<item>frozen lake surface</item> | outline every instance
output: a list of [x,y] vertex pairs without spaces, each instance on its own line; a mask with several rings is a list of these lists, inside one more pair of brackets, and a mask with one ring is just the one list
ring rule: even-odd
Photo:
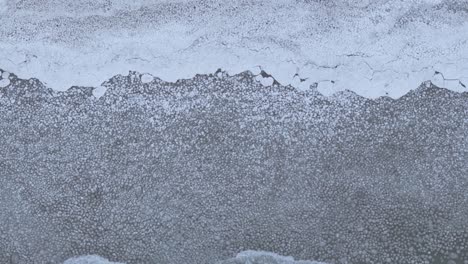
[[433,264],[468,264],[468,2],[464,0],[235,0],[0,0],[0,264],[319,264],[418,263]]
[[[9,86],[0,89],[0,205],[0,263],[60,263],[69,258],[82,255],[99,255],[113,261],[128,263],[215,263],[235,257],[239,252],[248,250],[267,251],[302,260],[314,260],[330,263],[462,263],[467,258],[468,176],[468,93],[458,93],[426,83],[396,100],[386,97],[367,99],[349,91],[326,97],[315,90],[303,91],[279,85],[263,86],[250,71],[231,76],[221,72],[169,83],[156,78],[149,82],[142,74],[133,72],[111,78],[99,88],[77,87],[61,92],[46,87],[37,79],[24,80],[8,73]],[[246,263],[239,259],[224,263]],[[92,93],[100,89],[99,98]]]

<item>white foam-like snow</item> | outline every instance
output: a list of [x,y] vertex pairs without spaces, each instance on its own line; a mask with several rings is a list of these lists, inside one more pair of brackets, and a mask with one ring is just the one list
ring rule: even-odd
[[[284,85],[290,84],[303,90],[316,82],[321,93],[328,94],[347,89],[370,98],[386,95],[396,98],[419,86],[422,81],[431,80],[438,85],[457,91],[467,91],[468,69],[468,2],[461,0],[385,0],[367,1],[347,0],[325,1],[258,1],[157,1],[85,1],[43,0],[41,6],[30,0],[8,5],[8,16],[0,16],[0,68],[13,72],[21,78],[38,78],[54,89],[63,90],[73,85],[97,86],[116,74],[128,74],[128,70],[143,71],[167,81],[193,77],[195,74],[214,73],[219,67],[232,75],[247,70],[264,70]],[[272,78],[259,79],[264,85],[272,84]]]
[[252,263],[261,264],[325,264],[325,263],[313,261],[296,260],[292,257],[288,256],[282,256],[278,254],[270,252],[247,250],[249,251],[244,251],[237,254],[235,258],[236,262],[234,263],[241,263],[248,264]]
[[97,256],[93,255],[88,255],[90,256],[83,256],[71,258],[65,261],[63,264],[122,264],[124,263],[112,262],[107,260],[107,259]]

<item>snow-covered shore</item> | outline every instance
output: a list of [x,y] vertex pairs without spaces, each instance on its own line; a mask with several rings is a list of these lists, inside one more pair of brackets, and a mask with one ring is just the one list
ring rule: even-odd
[[[317,82],[319,91],[327,95],[347,88],[370,99],[386,94],[397,99],[424,81],[431,80],[435,85],[457,91],[466,91],[468,83],[468,3],[458,0],[435,1],[419,0],[406,1],[396,0],[360,1],[347,0],[325,1],[239,1],[232,3],[225,1],[135,1],[131,4],[120,1],[76,1],[71,4],[62,0],[46,0],[39,6],[32,0],[19,2],[4,0],[0,22],[0,67],[15,73],[22,78],[37,77],[56,90],[64,90],[74,85],[85,86],[97,86],[114,75],[132,70],[149,73],[168,81],[192,77],[196,74],[211,73],[220,68],[232,75],[247,70],[259,73],[262,68],[283,85],[290,84],[302,90]],[[272,82],[266,79],[266,85]]]

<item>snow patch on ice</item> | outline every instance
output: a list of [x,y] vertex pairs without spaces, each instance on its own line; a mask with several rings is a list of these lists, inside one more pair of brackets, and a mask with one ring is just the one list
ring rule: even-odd
[[238,253],[236,257],[232,259],[225,261],[220,262],[220,264],[262,264],[325,264],[325,263],[313,261],[296,260],[292,257],[288,256],[282,256],[275,253],[262,251],[255,251],[249,250]]
[[[272,252],[260,251],[249,250],[238,253],[236,257],[218,262],[218,264],[327,264],[323,262],[301,260],[296,260],[292,257],[288,256],[283,256]],[[87,256],[81,256],[68,259],[62,264],[123,264],[125,263],[107,261],[107,259],[94,255],[89,255]]]
[[97,256],[93,255],[88,255],[90,256],[83,256],[71,258],[65,261],[63,264],[122,264],[124,263],[116,262],[112,262],[107,260],[107,259]]

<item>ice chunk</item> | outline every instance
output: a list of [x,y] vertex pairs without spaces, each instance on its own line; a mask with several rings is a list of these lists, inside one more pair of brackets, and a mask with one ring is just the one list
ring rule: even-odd
[[2,71],[1,78],[6,79],[8,79],[9,75],[10,75],[9,72],[4,71],[3,73]]
[[271,77],[264,77],[260,75],[259,74],[256,78],[256,80],[260,82],[263,86],[270,86],[274,83],[274,79]]
[[141,77],[142,84],[143,83],[149,83],[154,80],[153,76],[149,74],[143,74]]
[[3,79],[0,79],[0,88],[3,88],[9,85],[10,84],[10,80],[7,78]]
[[97,98],[99,98],[104,95],[107,89],[107,88],[103,86],[100,86],[93,89],[93,95]]

